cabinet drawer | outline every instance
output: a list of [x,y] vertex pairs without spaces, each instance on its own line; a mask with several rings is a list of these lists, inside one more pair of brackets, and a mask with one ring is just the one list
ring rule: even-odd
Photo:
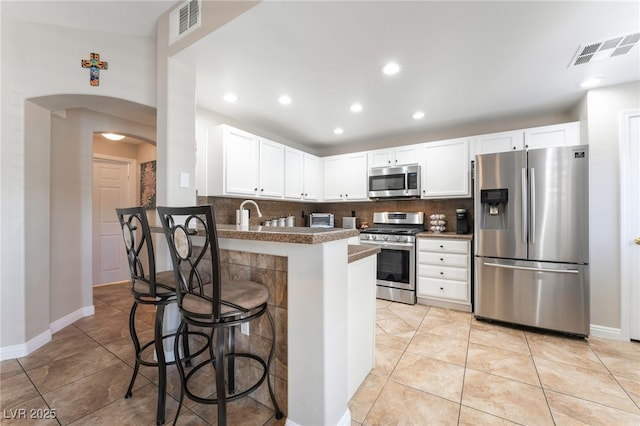
[[468,277],[467,275],[468,269],[461,267],[451,267],[435,265],[425,264],[419,264],[418,273],[418,277],[424,277],[437,278],[441,279],[450,280],[467,281]]
[[418,256],[418,261],[420,265],[424,264],[437,265],[458,267],[462,267],[464,268],[468,267],[469,256],[465,254],[438,253],[428,252],[420,252]]
[[441,280],[442,279],[426,278],[420,277],[418,281],[418,296],[436,297],[440,298],[453,299],[463,301],[468,301],[468,296],[467,292],[468,286],[465,282]]
[[429,251],[440,252],[457,253],[468,254],[468,241],[453,240],[435,239],[427,238],[423,238],[419,240],[418,249],[421,251]]

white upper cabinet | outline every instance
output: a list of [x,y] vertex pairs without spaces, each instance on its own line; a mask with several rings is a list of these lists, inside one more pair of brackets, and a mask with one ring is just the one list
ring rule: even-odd
[[476,155],[512,151],[512,150],[533,149],[561,146],[580,145],[580,122],[573,122],[562,124],[510,131],[477,136],[473,137],[470,159],[474,160]]
[[534,149],[550,147],[580,145],[580,131],[579,122],[567,123],[533,128],[524,130],[524,145],[526,149]]
[[524,145],[524,137],[522,129],[517,131],[501,132],[474,137],[472,141],[471,157],[472,161],[476,155],[510,151],[523,149]]
[[420,145],[409,145],[395,148],[375,150],[367,152],[368,164],[368,168],[379,167],[412,164],[419,163],[418,156],[421,149]]
[[364,200],[368,199],[367,182],[368,165],[367,160],[367,153],[362,152],[350,154],[324,157],[324,201],[335,201],[340,200],[349,201]]
[[320,172],[320,158],[293,148],[285,147],[285,198],[299,200],[318,200],[320,192]]
[[196,182],[199,195],[211,196],[230,195],[272,198],[282,198],[284,193],[284,145],[254,135],[227,125],[221,125],[216,127],[215,131],[209,136],[205,131],[198,135],[196,166]]
[[275,198],[282,198],[284,193],[285,156],[284,155],[285,149],[284,145],[265,139],[260,138],[259,159],[259,190],[258,195],[261,196]]
[[247,132],[224,125],[222,131],[224,155],[224,194],[250,195],[252,196],[257,195],[259,183],[259,166],[260,142],[258,137]]
[[424,164],[421,171],[422,175],[422,198],[464,198],[471,197],[469,149],[469,139],[462,138],[450,140],[434,142],[424,144]]
[[305,153],[303,155],[303,179],[304,199],[309,200],[318,200],[321,198],[322,188],[322,177],[321,160],[319,157]]

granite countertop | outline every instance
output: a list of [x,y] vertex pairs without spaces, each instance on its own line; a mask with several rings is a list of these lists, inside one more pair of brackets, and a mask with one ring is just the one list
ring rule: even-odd
[[421,238],[443,238],[456,239],[469,240],[469,241],[473,239],[473,234],[458,234],[454,232],[443,232],[439,233],[429,232],[421,232],[417,234],[416,233],[416,237]]
[[348,245],[348,263],[351,263],[369,256],[374,255],[380,252],[382,248],[366,245]]
[[[260,241],[289,243],[312,244],[317,244],[359,236],[359,231],[354,229],[332,228],[287,227],[275,227],[251,226],[247,229],[240,229],[239,225],[217,224],[217,234],[219,238],[236,239]],[[163,232],[162,227],[151,227],[152,232]]]

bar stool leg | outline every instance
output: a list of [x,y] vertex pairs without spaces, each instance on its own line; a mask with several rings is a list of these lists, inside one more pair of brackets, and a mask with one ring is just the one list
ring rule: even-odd
[[216,353],[215,362],[216,382],[218,409],[218,426],[226,426],[227,422],[226,396],[224,370],[225,346],[225,335],[223,327],[216,330]]
[[130,309],[129,324],[130,334],[134,345],[135,355],[135,364],[133,374],[127,391],[125,395],[125,399],[131,398],[132,394],[132,390],[139,370],[140,364],[139,358],[140,356],[140,345],[139,341],[135,327],[135,314],[138,306],[138,302],[134,300],[131,310]]
[[180,394],[179,403],[175,417],[173,422],[173,426],[175,426],[181,410],[184,398],[185,389],[184,378],[184,368],[181,361],[179,351],[179,338],[185,339],[187,335],[182,333],[186,325],[184,322],[181,322],[176,332],[174,343],[174,353],[175,363],[177,367],[179,372],[179,376],[181,384],[180,389],[181,389]]
[[[229,394],[235,394],[235,357],[231,355],[228,359],[228,379]],[[233,354],[235,351],[235,327],[229,327],[228,330],[229,335],[228,338],[228,342],[229,348],[228,353]]]
[[166,363],[163,342],[163,320],[165,304],[161,304],[156,307],[156,312],[154,328],[155,349],[158,366],[158,387],[157,410],[157,425],[162,425],[165,421],[166,384]]
[[273,337],[271,350],[269,356],[266,367],[267,377],[267,382],[270,395],[272,402],[274,406],[275,414],[276,419],[282,419],[283,415],[276,400],[274,392],[272,386],[270,376],[270,367],[275,351],[275,344],[276,340],[275,329],[275,325],[271,313],[267,308],[266,313],[269,320],[271,326],[272,332]]

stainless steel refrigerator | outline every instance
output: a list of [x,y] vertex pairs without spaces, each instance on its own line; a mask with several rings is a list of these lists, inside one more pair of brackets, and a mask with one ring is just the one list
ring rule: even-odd
[[474,312],[476,317],[496,320],[584,336],[588,335],[590,320],[588,210],[588,146],[582,145],[480,155],[476,156],[475,169],[475,263]]

